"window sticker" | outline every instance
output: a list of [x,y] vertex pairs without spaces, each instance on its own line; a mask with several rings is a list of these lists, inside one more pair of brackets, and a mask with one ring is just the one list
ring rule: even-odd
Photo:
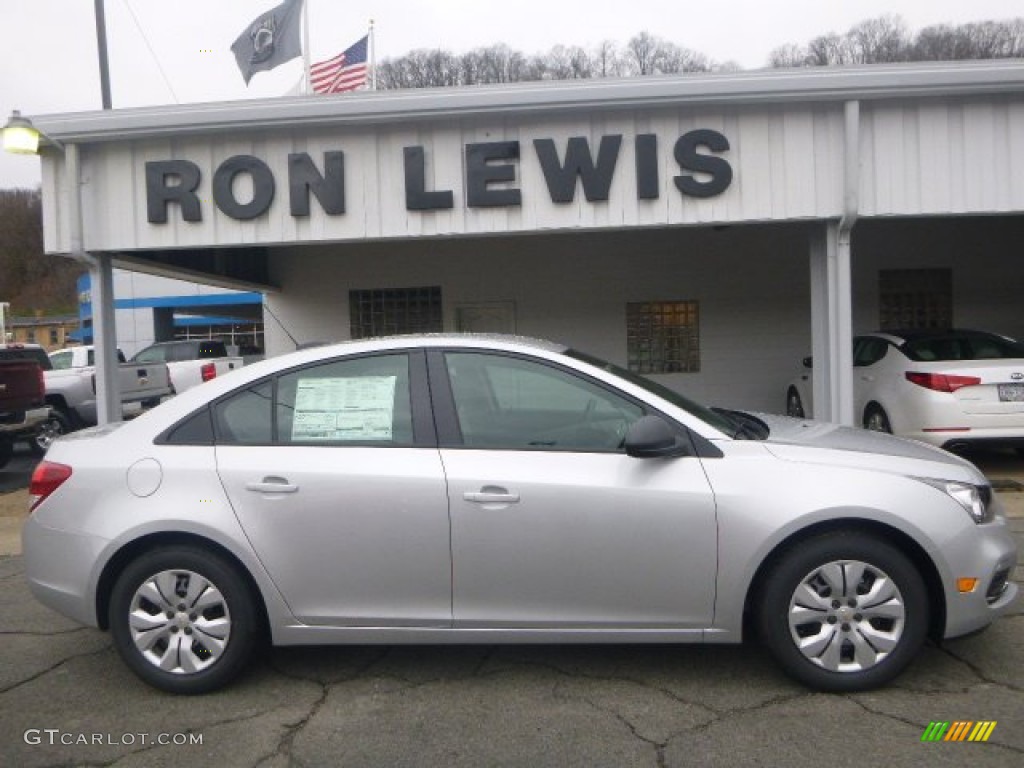
[[300,379],[297,383],[295,407],[291,439],[295,441],[367,441],[392,439],[396,376],[365,376],[349,378],[318,378]]

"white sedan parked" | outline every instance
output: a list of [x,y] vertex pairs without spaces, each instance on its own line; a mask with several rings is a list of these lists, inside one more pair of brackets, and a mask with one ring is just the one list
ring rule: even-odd
[[[878,333],[854,338],[854,411],[865,428],[895,434],[947,448],[983,443],[1006,443],[1024,451],[1024,345],[1006,337],[978,331],[951,330]],[[810,357],[803,362],[807,370],[791,382],[787,391],[787,414],[802,418],[812,411]]]

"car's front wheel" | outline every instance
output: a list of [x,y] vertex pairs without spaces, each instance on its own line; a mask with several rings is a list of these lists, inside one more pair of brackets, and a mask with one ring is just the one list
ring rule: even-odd
[[761,636],[785,670],[803,683],[818,690],[841,692],[866,690],[886,683],[900,673],[918,653],[926,637],[930,617],[925,582],[911,561],[900,551],[879,537],[858,532],[836,531],[810,539],[787,551],[768,573],[761,593],[759,624]]
[[171,546],[147,552],[129,564],[117,580],[111,594],[109,618],[114,643],[125,662],[145,682],[164,691],[190,694],[203,693],[223,686],[239,674],[252,657],[258,634],[258,615],[252,591],[235,566],[213,552],[190,546]]

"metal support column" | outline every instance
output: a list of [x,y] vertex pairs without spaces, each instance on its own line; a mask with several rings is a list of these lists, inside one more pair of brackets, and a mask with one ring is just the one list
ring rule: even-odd
[[96,368],[97,421],[100,425],[122,420],[121,398],[119,389],[116,335],[114,319],[114,305],[111,257],[106,254],[94,255],[85,251],[83,230],[81,181],[79,151],[77,144],[68,144],[65,149],[66,174],[68,187],[69,235],[70,256],[87,265],[89,269],[93,325],[93,339]]

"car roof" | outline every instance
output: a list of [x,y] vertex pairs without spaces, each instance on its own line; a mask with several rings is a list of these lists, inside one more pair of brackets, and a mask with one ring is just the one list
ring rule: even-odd
[[334,342],[320,343],[306,348],[324,352],[326,347],[338,348],[339,353],[356,346],[363,346],[385,348],[395,348],[405,346],[428,346],[432,347],[490,345],[517,347],[559,354],[568,350],[566,345],[536,338],[511,334],[475,333],[427,333],[372,337]]
[[898,344],[913,341],[918,341],[932,339],[956,337],[964,338],[971,337],[994,337],[1006,339],[1006,337],[991,332],[959,328],[947,328],[943,329],[916,329],[881,331],[871,332],[863,336],[880,337]]

